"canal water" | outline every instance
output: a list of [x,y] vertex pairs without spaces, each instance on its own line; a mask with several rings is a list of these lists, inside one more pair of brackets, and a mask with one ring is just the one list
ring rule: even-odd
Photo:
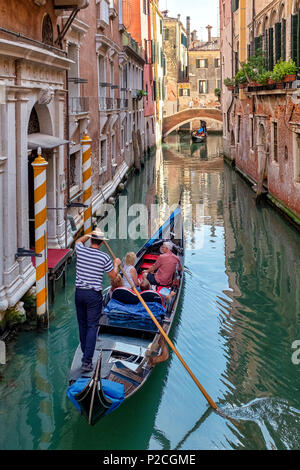
[[[59,292],[51,309],[50,329],[45,333],[23,332],[8,347],[8,363],[0,368],[0,449],[166,449],[300,449],[300,355],[293,347],[300,338],[300,284],[299,267],[300,235],[268,205],[256,206],[253,191],[219,156],[222,151],[220,135],[210,135],[206,144],[191,144],[188,134],[171,134],[158,152],[148,159],[140,175],[131,177],[123,194],[128,196],[128,203],[163,204],[162,212],[167,213],[166,205],[176,203],[182,190],[186,245],[186,271],[182,297],[171,333],[174,343],[194,373],[211,396],[233,419],[228,420],[212,412],[205,400],[173,353],[167,363],[158,364],[147,384],[120,408],[93,427],[89,427],[66,396],[69,368],[79,339],[74,304],[75,262],[68,267],[66,289]],[[129,250],[135,251],[144,243],[142,239],[112,241],[113,250],[121,257]]]

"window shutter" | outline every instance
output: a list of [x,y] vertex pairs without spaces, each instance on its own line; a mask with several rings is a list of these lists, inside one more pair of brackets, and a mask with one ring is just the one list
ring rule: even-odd
[[273,37],[273,28],[269,28],[269,70],[273,70],[274,64],[274,54]]
[[156,101],[156,81],[153,81],[153,87],[154,97],[154,101]]
[[200,59],[196,59],[196,68],[200,68]]
[[208,59],[205,59],[205,68],[208,68]]
[[254,55],[258,53],[259,49],[261,49],[261,37],[255,37],[254,40]]
[[299,51],[300,43],[300,9],[298,10],[297,21],[297,57],[296,64],[298,68],[300,64],[300,49]]
[[297,64],[297,42],[298,36],[297,32],[298,28],[298,15],[291,15],[291,57]]
[[281,57],[284,62],[286,59],[286,19],[283,18],[282,20],[281,31]]
[[275,24],[275,62],[277,62],[280,60],[281,56],[281,24],[280,22]]
[[183,96],[183,90],[181,87],[179,90],[179,96]]
[[156,63],[155,62],[155,42],[156,41],[152,40],[152,64]]
[[268,35],[269,31],[267,30],[265,30],[264,33],[264,51],[265,63],[265,67],[268,71],[269,69],[269,61],[268,44]]
[[205,92],[208,93],[209,91],[209,87],[208,86],[209,82],[210,81],[206,80],[206,84],[205,85],[206,89]]

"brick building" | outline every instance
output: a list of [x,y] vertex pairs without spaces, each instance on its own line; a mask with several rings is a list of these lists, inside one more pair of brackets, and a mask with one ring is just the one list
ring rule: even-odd
[[[258,89],[251,88],[229,91],[222,88],[222,102],[224,121],[224,149],[226,156],[234,162],[237,169],[252,183],[262,182],[267,193],[268,198],[292,219],[299,223],[300,207],[300,107],[296,81],[292,84],[284,84],[282,90],[275,86],[265,86]],[[234,76],[239,67],[239,63],[244,61],[258,49],[263,51],[267,69],[271,70],[280,57],[286,60],[293,58],[299,67],[299,36],[297,32],[299,25],[299,4],[295,1],[256,2],[255,10],[243,0],[239,2],[230,2],[220,0],[221,45],[222,65],[222,80],[227,76]],[[230,35],[232,48],[226,44]]]

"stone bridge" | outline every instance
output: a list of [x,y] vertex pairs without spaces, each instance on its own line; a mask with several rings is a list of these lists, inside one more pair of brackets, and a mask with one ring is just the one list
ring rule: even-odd
[[163,128],[162,133],[164,137],[173,131],[179,126],[196,119],[202,120],[209,119],[217,121],[222,123],[222,114],[220,110],[216,108],[188,108],[171,115],[163,118]]

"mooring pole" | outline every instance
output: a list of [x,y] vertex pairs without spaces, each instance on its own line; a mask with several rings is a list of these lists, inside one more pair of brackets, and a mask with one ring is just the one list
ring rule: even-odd
[[83,203],[87,206],[84,210],[84,235],[89,234],[92,230],[92,190],[91,167],[91,144],[92,140],[86,133],[81,140],[82,149],[83,183]]
[[47,304],[48,294],[47,271],[47,213],[46,190],[46,169],[48,162],[41,156],[41,149],[39,146],[38,151],[38,155],[32,164],[34,175],[34,203],[35,225],[35,253],[43,255],[40,257],[36,257],[36,300],[37,326],[41,328],[48,328],[48,319]]

